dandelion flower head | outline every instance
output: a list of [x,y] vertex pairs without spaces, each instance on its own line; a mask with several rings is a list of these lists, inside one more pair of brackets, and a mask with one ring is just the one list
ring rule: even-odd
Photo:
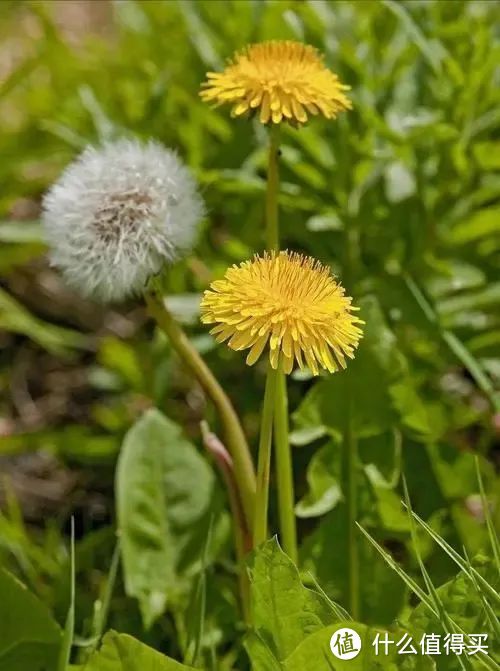
[[200,94],[203,100],[218,105],[226,103],[232,105],[232,116],[238,116],[258,110],[260,121],[265,124],[271,122],[276,124],[285,121],[296,124],[306,123],[309,114],[316,115],[320,113],[329,119],[334,119],[340,112],[351,108],[351,104],[344,92],[350,88],[341,83],[336,74],[325,67],[322,57],[314,47],[293,41],[269,41],[247,46],[242,52],[236,53],[223,72],[209,72]]
[[89,147],[66,170],[43,199],[43,223],[50,248],[52,264],[62,272],[68,284],[85,296],[104,301],[119,301],[142,290],[150,276],[158,272],[165,263],[173,262],[190,248],[196,234],[197,225],[203,214],[203,205],[192,176],[174,152],[153,141],[144,144],[136,140],[123,139],[97,148]]
[[313,259],[294,252],[274,252],[229,268],[222,280],[215,281],[205,293],[201,305],[202,323],[216,324],[211,331],[219,342],[226,342],[234,350],[248,350],[247,363],[253,365],[268,345],[271,366],[290,374],[296,362],[302,370],[307,366],[316,376],[321,368],[333,372],[346,366],[346,358],[352,358],[362,335],[360,326],[363,322],[352,313],[357,310],[345,294],[343,287],[335,281],[329,269]]

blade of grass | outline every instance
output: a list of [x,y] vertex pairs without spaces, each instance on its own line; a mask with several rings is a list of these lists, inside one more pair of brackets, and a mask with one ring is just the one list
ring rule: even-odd
[[418,24],[404,5],[393,0],[383,0],[384,6],[394,14],[398,18],[407,34],[417,47],[426,61],[431,67],[436,75],[442,74],[442,66],[441,59],[445,52],[443,46],[439,45],[440,49],[437,51],[435,43],[433,44],[426,36]]
[[196,6],[196,3],[187,2],[186,0],[181,0],[178,4],[179,9],[188,29],[188,33],[192,41],[193,46],[204,63],[212,69],[218,70],[222,67],[223,63],[214,45],[213,35],[202,15],[201,8]]
[[[435,617],[439,616],[432,601],[428,596],[410,576],[399,566],[388,552],[378,544],[364,528],[357,522],[358,528],[375,548],[386,562],[399,576],[426,607],[431,614]],[[499,671],[500,667],[495,661],[483,653],[480,656],[486,668],[490,671]],[[469,635],[451,619],[450,621],[454,632],[463,634],[466,640],[470,641]]]
[[[482,604],[486,617],[489,622],[492,629],[495,633],[497,639],[500,640],[500,623],[496,614],[488,600],[485,598],[484,594],[480,588],[472,571],[470,573],[470,579]],[[463,548],[466,561],[470,569],[473,568],[469,558],[465,547]]]
[[[420,551],[416,525],[412,514],[413,512],[406,481],[403,476],[403,489],[409,521],[412,544],[419,566],[431,600],[438,615],[438,618],[444,631],[449,634],[455,631],[455,627],[447,613],[442,601],[425,567]],[[457,654],[457,660],[461,669],[465,670],[467,669],[472,670],[472,663],[467,658],[464,660]]]
[[97,647],[103,635],[108,618],[112,596],[116,582],[118,571],[120,556],[120,543],[118,539],[116,543],[112,558],[107,580],[103,595],[96,605],[96,610],[93,627],[93,648]]
[[491,513],[489,503],[487,499],[481,474],[479,464],[479,460],[476,454],[475,459],[476,472],[484,514],[494,558],[495,560],[496,567],[500,575],[500,544],[498,536],[491,517]]
[[[411,511],[412,516],[427,532],[434,540],[463,571],[470,579],[470,575],[467,564],[458,552],[457,552],[438,534],[421,518],[413,511]],[[500,596],[492,586],[483,577],[474,567],[471,567],[471,572],[476,578],[478,583],[487,595],[491,598],[498,604],[500,604]]]
[[[393,569],[425,606],[430,613],[435,617],[440,617],[432,601],[428,596],[412,578],[398,565],[387,551],[380,545],[377,542],[358,522],[357,524],[358,528],[374,547],[389,566]],[[483,653],[480,656],[486,668],[490,671],[499,671],[500,667],[495,661]],[[470,640],[469,635],[451,619],[449,619],[454,632],[463,634],[466,640]]]
[[436,617],[438,615],[434,608],[434,607],[428,596],[412,578],[402,569],[388,552],[358,523],[357,524],[358,528],[378,552],[386,562],[390,568],[394,570],[410,589],[426,606],[431,613]]
[[67,671],[70,662],[71,650],[74,638],[75,614],[75,536],[74,519],[72,516],[71,521],[71,534],[70,557],[70,603],[67,615],[60,652],[58,667],[58,671]]
[[328,603],[336,617],[341,621],[350,621],[353,619],[348,612],[329,598],[329,597],[320,585],[312,574],[313,573],[308,572],[308,576],[311,580],[317,590],[324,598]]
[[[450,617],[446,611],[438,593],[434,586],[426,569],[419,551],[418,540],[416,533],[415,520],[417,516],[412,509],[406,482],[403,477],[403,484],[405,499],[405,506],[408,512],[410,523],[410,530],[415,550],[420,568],[431,598],[437,611],[442,627],[446,633],[461,633],[467,642],[471,643],[470,636]],[[482,653],[478,653],[484,665],[491,671],[495,671],[500,668],[487,654]],[[457,654],[457,660],[461,668],[473,671],[472,661],[467,657],[463,658]]]
[[[189,651],[192,642],[194,642],[193,652],[191,658],[184,660],[186,664],[195,667],[201,663],[201,649],[204,632],[204,626],[206,614],[206,605],[207,601],[206,596],[208,561],[208,553],[212,537],[213,527],[213,516],[210,520],[205,544],[203,549],[201,569],[197,583],[194,604],[200,604],[197,610],[198,614],[198,618],[193,617],[194,625],[191,631],[189,632],[191,640],[188,642],[187,649]],[[189,657],[188,653],[185,657]]]
[[488,399],[493,409],[497,411],[500,409],[500,402],[493,386],[490,380],[474,357],[457,337],[450,331],[442,327],[438,316],[432,305],[427,299],[422,290],[410,275],[404,275],[404,280],[407,287],[429,322],[436,328],[441,338],[474,379],[477,385],[482,391]]
[[[27,533],[25,524],[19,502],[13,491],[12,482],[9,478],[2,476],[0,480],[0,484],[4,492],[6,515],[0,512],[0,536],[1,542],[8,550],[12,554],[26,578],[33,586],[39,587],[41,583],[40,575],[32,558],[26,550],[30,543]],[[7,534],[7,529],[14,532]]]

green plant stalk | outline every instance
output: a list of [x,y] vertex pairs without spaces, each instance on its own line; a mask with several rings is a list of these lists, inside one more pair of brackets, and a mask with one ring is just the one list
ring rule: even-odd
[[254,468],[248,445],[237,415],[229,399],[223,389],[175,319],[171,315],[161,298],[153,293],[148,292],[144,294],[149,315],[154,318],[159,327],[164,331],[178,355],[196,377],[202,387],[212,401],[218,412],[223,427],[224,441],[233,460],[235,480],[237,485],[248,528],[252,529],[255,507],[256,482]]
[[[289,441],[288,403],[286,377],[284,373],[278,370],[275,374],[277,378],[276,383],[276,390],[274,424],[274,432],[276,455],[276,470],[278,494],[278,504],[282,547],[295,563],[298,559],[296,526],[294,508],[294,498],[293,465]],[[280,245],[278,207],[279,181],[279,168],[278,163],[280,132],[280,125],[273,125],[270,131],[270,141],[268,161],[266,200],[266,236],[267,246],[269,250],[279,251]]]
[[289,441],[289,431],[288,402],[286,386],[286,376],[280,371],[275,371],[277,379],[276,398],[274,423],[275,433],[275,442],[278,490],[278,498],[282,547],[295,564],[298,560],[297,536],[294,507],[295,506],[294,495],[292,458]]
[[245,557],[252,548],[252,542],[251,533],[247,526],[235,480],[232,461],[225,447],[215,434],[211,432],[206,421],[201,421],[201,431],[204,444],[208,451],[213,457],[224,481],[228,495],[231,512],[234,522],[233,524],[236,556],[238,564],[238,572],[241,602],[243,618],[246,624],[250,626],[250,586],[248,576],[245,569]]
[[253,544],[256,548],[267,539],[268,519],[269,489],[273,427],[273,417],[274,417],[277,374],[268,363],[268,368],[262,413],[258,457],[255,520],[253,530]]
[[74,643],[75,633],[75,597],[76,591],[75,578],[76,574],[75,563],[75,526],[74,517],[71,517],[70,566],[70,602],[68,610],[59,653],[58,666],[58,671],[65,671],[69,666],[72,647]]
[[351,377],[347,377],[347,396],[345,426],[343,441],[344,487],[344,491],[347,514],[348,566],[348,607],[350,614],[354,620],[358,620],[360,615],[359,576],[359,551],[357,530],[358,504],[357,506],[358,488],[357,476],[358,472],[358,451],[357,438],[354,431],[353,414],[353,406],[354,402]]
[[[358,514],[358,466],[359,462],[357,438],[354,427],[354,407],[355,403],[353,383],[350,371],[348,370],[343,373],[346,377],[346,413],[342,444],[343,491],[346,505],[348,556],[348,596],[347,601],[350,614],[356,620],[360,618],[360,571],[357,518]],[[349,220],[344,231],[344,254],[343,273],[346,286],[353,286],[360,271],[358,211],[359,203],[354,206],[348,202],[347,207],[347,213]],[[339,146],[339,164],[347,164],[348,159],[347,134],[345,126],[341,134]],[[348,193],[352,190],[346,171],[341,174],[344,190]]]
[[110,610],[112,597],[116,582],[120,561],[120,542],[118,538],[112,557],[104,592],[99,602],[99,606],[98,610],[96,609],[93,626],[93,642],[89,649],[89,654],[95,650],[101,642],[104,633]]
[[279,178],[278,155],[279,155],[280,129],[279,125],[273,125],[270,130],[269,135],[269,146],[267,176],[266,201],[265,213],[266,223],[266,247],[270,250],[279,251],[280,245],[278,210]]

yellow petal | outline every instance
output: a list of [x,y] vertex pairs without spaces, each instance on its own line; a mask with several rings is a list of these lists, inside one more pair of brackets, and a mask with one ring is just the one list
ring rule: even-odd
[[292,103],[292,107],[293,113],[296,119],[300,122],[305,122],[307,119],[307,115],[304,109],[299,101],[292,97],[291,101]]
[[267,336],[261,336],[255,343],[250,350],[247,357],[246,361],[248,365],[253,365],[260,357],[267,342]]
[[283,370],[285,374],[289,374],[292,372],[293,368],[293,359],[292,357],[288,357],[283,354],[281,358],[281,362]]
[[270,104],[269,95],[266,91],[263,96],[260,113],[260,121],[265,124],[269,121],[270,117]]
[[270,350],[270,362],[273,369],[276,370],[278,367],[280,356],[280,350],[278,349],[273,349],[275,350]]

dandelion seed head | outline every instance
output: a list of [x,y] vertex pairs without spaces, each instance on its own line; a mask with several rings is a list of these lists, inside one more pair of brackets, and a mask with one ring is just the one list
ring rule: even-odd
[[209,72],[200,94],[203,100],[216,105],[230,104],[232,116],[238,116],[258,111],[260,121],[265,124],[286,121],[293,124],[304,124],[308,119],[308,114],[316,115],[321,114],[329,119],[335,119],[339,112],[351,108],[351,103],[344,92],[350,88],[340,82],[338,76],[325,67],[322,57],[314,47],[293,41],[270,41],[247,46],[242,52],[236,53],[223,72]]
[[291,373],[296,362],[302,370],[307,366],[317,376],[321,368],[333,372],[346,366],[346,358],[352,358],[362,335],[362,321],[353,314],[357,309],[340,284],[335,281],[329,269],[313,259],[294,252],[274,252],[229,268],[222,280],[215,281],[205,293],[201,305],[202,323],[215,324],[211,331],[219,342],[225,342],[234,350],[248,350],[247,363],[252,366],[268,346],[271,365],[275,369],[280,368],[286,373]]
[[43,202],[43,222],[50,249],[51,263],[61,271],[69,285],[85,296],[106,302],[120,301],[143,290],[149,277],[159,272],[164,263],[172,263],[188,250],[193,243],[204,208],[193,178],[176,154],[154,141],[144,144],[136,140],[124,139],[97,147],[89,147],[68,167],[46,195]]

